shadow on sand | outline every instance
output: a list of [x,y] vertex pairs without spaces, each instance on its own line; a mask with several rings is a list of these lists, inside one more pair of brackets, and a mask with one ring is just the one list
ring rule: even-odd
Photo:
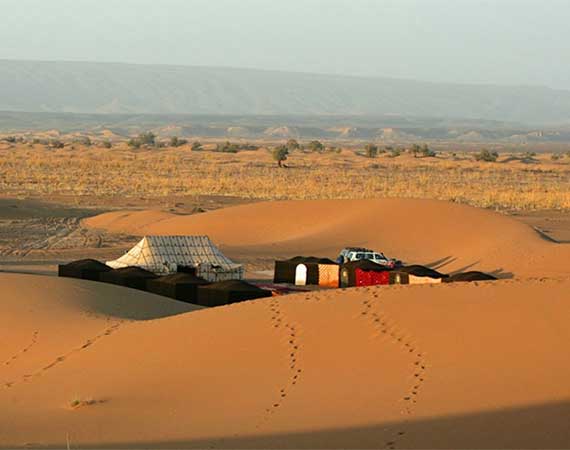
[[[447,256],[447,257],[425,264],[425,266],[438,271],[455,262],[457,258],[451,256]],[[499,279],[514,279],[514,273],[510,272],[506,272],[503,268],[499,268],[487,273]],[[470,270],[480,263],[480,261],[476,261],[472,263],[459,268],[449,273],[451,275],[453,275],[469,271]]]
[[[111,443],[92,446],[76,443],[82,448],[135,448],[139,449],[162,448],[234,448],[238,449],[257,448],[296,449],[348,449],[352,448],[367,449],[400,448],[465,449],[565,449],[570,448],[570,401],[564,402],[480,412],[475,413],[387,423],[368,426],[295,432],[257,436],[220,436],[202,440],[148,442]],[[220,430],[224,426],[220,422]]]

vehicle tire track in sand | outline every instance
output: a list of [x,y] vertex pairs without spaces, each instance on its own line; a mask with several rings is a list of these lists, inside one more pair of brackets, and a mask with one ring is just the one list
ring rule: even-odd
[[121,326],[124,321],[119,321],[106,328],[103,332],[89,339],[79,346],[56,358],[48,364],[32,373],[23,375],[20,379],[3,383],[3,387],[7,389],[23,383],[28,382],[43,375],[48,371],[58,365],[64,362],[74,354],[89,348],[101,339],[114,333]]
[[36,345],[38,338],[39,333],[38,331],[34,331],[31,341],[26,347],[12,356],[3,363],[3,366],[9,366],[14,364],[16,360],[17,360],[23,356],[28,352]]
[[278,410],[290,392],[301,379],[302,370],[299,366],[299,360],[298,355],[300,347],[299,340],[299,326],[294,324],[286,318],[280,306],[279,300],[274,298],[267,302],[271,315],[271,323],[274,330],[280,333],[283,337],[287,351],[287,360],[289,368],[289,376],[285,384],[279,387],[279,396],[264,412],[264,416],[256,426],[256,429],[260,429]]
[[[379,307],[381,303],[378,292],[372,292],[373,300],[369,299],[363,300],[362,304],[363,308],[361,314],[371,322],[374,328],[378,331],[380,336],[384,337],[397,346],[408,355],[412,363],[411,367],[412,371],[411,383],[409,388],[402,397],[403,407],[401,411],[404,416],[412,416],[424,384],[428,367],[424,352],[418,346],[410,336],[398,327],[389,319],[385,312],[381,312],[374,309],[373,305]],[[384,448],[390,450],[394,450],[396,447],[400,438],[407,433],[403,430],[398,430],[394,435],[392,440],[386,442]]]

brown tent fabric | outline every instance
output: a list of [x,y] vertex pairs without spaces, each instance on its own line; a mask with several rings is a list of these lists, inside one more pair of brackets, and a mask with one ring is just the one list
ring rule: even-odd
[[209,282],[202,278],[192,274],[184,273],[178,273],[164,276],[154,279],[147,280],[146,285],[147,291],[155,294],[160,295],[189,303],[196,303],[198,300],[198,287],[209,284]]
[[447,278],[448,276],[437,271],[424,266],[418,265],[410,265],[412,266],[407,266],[396,269],[400,272],[404,272],[417,277],[421,277],[440,278],[440,279]]
[[472,271],[470,272],[460,273],[452,275],[447,279],[443,281],[448,282],[463,282],[484,281],[495,281],[498,279],[491,275],[482,272],[476,271]]
[[268,290],[260,288],[256,286],[241,280],[232,280],[214,283],[207,285],[202,285],[198,287],[198,295],[197,304],[202,306],[215,307],[250,300],[268,297],[272,297],[272,292]]
[[91,259],[86,259],[82,260],[76,261],[70,263],[58,266],[58,276],[63,277],[75,278],[95,281],[99,281],[101,274],[112,270],[112,268],[101,262]]
[[127,267],[125,268],[115,269],[101,274],[100,281],[104,282],[146,291],[146,286],[147,280],[159,277],[153,273],[137,267]]

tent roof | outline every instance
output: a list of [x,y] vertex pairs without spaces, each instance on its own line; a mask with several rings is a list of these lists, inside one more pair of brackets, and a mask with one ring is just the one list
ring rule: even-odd
[[116,268],[131,266],[137,266],[160,272],[168,266],[176,265],[181,266],[196,267],[202,264],[208,264],[219,267],[223,270],[232,270],[242,266],[230,260],[215,246],[207,236],[146,236],[139,243],[120,258],[106,263],[110,266]]
[[113,269],[103,263],[93,259],[84,259],[82,260],[74,261],[64,265],[65,267],[78,269],[81,270],[90,270],[105,271],[109,271]]
[[339,265],[330,259],[311,256],[307,257],[301,256],[297,256],[283,262],[289,262],[297,264],[322,264]]
[[449,276],[439,272],[435,270],[424,266],[418,265],[410,265],[412,266],[407,266],[399,268],[398,271],[410,274],[416,276],[420,277],[441,278],[446,278]]
[[121,268],[113,270],[109,272],[104,276],[110,276],[114,278],[156,278],[157,276],[153,273],[138,267],[124,267],[126,268]]
[[209,282],[202,278],[195,275],[184,273],[176,273],[168,275],[162,276],[154,280],[155,283],[160,283],[172,285],[181,284],[195,284],[193,285],[209,284]]
[[255,292],[269,292],[266,290],[258,287],[254,285],[241,280],[229,280],[218,282],[200,287],[203,289],[220,291],[224,291]]
[[359,269],[365,271],[369,271],[384,272],[393,270],[390,268],[369,260],[359,260],[346,263],[341,267],[346,268],[353,270]]

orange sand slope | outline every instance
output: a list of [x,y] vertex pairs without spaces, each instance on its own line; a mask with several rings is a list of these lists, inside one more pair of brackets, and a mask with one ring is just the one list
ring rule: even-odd
[[310,255],[336,257],[343,246],[368,246],[411,263],[427,264],[446,272],[469,270],[484,270],[505,278],[515,275],[519,277],[566,276],[570,274],[570,246],[547,241],[531,228],[509,217],[489,211],[447,202],[427,200],[380,199],[376,200],[345,200],[265,202],[229,208],[192,216],[180,216],[154,211],[107,213],[84,221],[85,226],[141,235],[190,234],[207,234],[232,257],[264,257]]
[[0,447],[46,446],[80,448],[94,447],[313,448],[570,448],[570,361],[565,356],[565,343],[570,342],[567,320],[570,307],[570,280],[518,281],[430,286],[400,286],[328,291],[256,301],[149,320],[127,320],[177,314],[176,303],[129,289],[46,277],[0,274],[3,291],[0,306],[0,326],[3,331],[0,349]]

